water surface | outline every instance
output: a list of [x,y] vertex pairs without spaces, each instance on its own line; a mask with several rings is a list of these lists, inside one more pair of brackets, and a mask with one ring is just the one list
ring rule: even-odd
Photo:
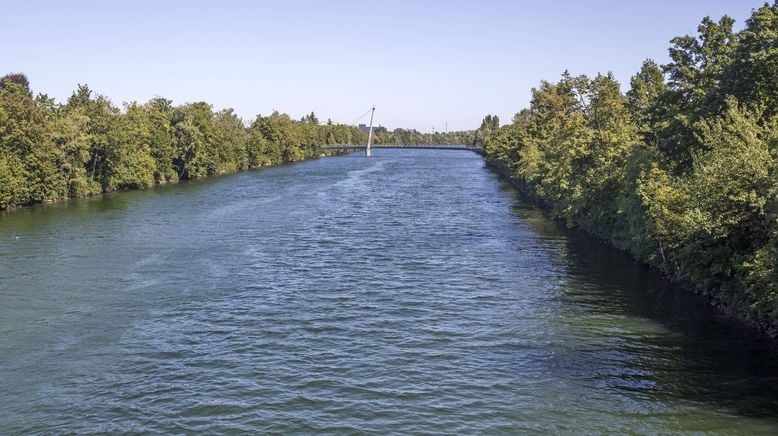
[[198,181],[14,211],[0,217],[0,432],[21,432],[395,432],[495,433],[504,432],[683,432],[772,433],[778,429],[778,352],[765,339],[710,309],[705,299],[679,291],[620,254],[578,233],[565,231],[498,181],[476,154],[463,151],[376,150],[370,160],[354,154]]

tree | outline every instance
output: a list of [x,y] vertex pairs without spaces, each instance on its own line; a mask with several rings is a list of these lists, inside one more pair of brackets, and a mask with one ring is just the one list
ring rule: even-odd
[[32,92],[29,83],[29,81],[25,74],[19,73],[10,73],[0,78],[0,88],[8,86],[11,84],[15,84],[21,86],[23,90],[25,90],[29,97],[32,97]]
[[313,111],[308,115],[302,117],[301,122],[314,125],[318,125],[319,121]]
[[233,172],[245,169],[249,167],[249,161],[247,149],[248,140],[248,136],[242,120],[235,113],[233,109],[225,109],[215,114],[214,121],[214,144],[218,151],[217,156],[217,173]]
[[73,114],[74,118],[82,117],[86,124],[81,126],[86,134],[85,139],[89,148],[89,156],[87,167],[90,189],[91,191],[95,185],[100,187],[97,191],[106,187],[106,179],[108,171],[107,157],[112,146],[112,136],[119,111],[106,97],[99,95],[93,97],[92,92],[87,85],[79,85],[76,91],[72,94],[64,108],[66,115]]
[[484,117],[480,126],[476,131],[476,132],[473,144],[483,146],[487,137],[493,132],[497,130],[500,126],[499,116],[489,114]]
[[58,169],[58,163],[62,156],[61,152],[54,145],[46,111],[32,99],[26,87],[8,79],[4,79],[0,88],[0,171],[0,182],[0,207],[5,208],[62,197],[65,193],[65,181]]
[[668,74],[670,91],[662,103],[667,107],[663,129],[660,134],[659,147],[670,159],[678,164],[678,170],[682,172],[688,170],[691,163],[691,155],[703,146],[699,141],[695,127],[702,118],[719,114],[724,108],[724,96],[718,87],[724,73],[732,62],[737,41],[737,37],[733,30],[734,19],[724,16],[716,23],[707,16],[698,27],[698,37],[688,35],[674,38],[669,52],[672,62],[664,66],[664,71]]
[[778,55],[778,2],[771,5],[767,4],[753,12],[752,16],[746,21],[746,27],[738,34],[738,44],[734,51],[732,63],[723,76],[722,93],[734,96],[741,102],[760,109],[763,117],[768,118],[778,113]]
[[173,166],[177,171],[180,179],[193,179],[216,173],[215,154],[212,146],[213,142],[213,115],[210,105],[204,102],[186,104],[176,109],[173,118],[173,146],[175,150],[175,156],[173,160]]
[[654,233],[666,251],[662,256],[672,258],[678,271],[693,278],[695,282],[711,288],[733,279],[742,273],[741,263],[751,257],[767,240],[776,218],[768,213],[775,169],[769,146],[775,135],[772,129],[760,125],[758,114],[738,106],[735,98],[728,98],[728,110],[723,116],[699,122],[700,138],[707,150],[694,153],[691,171],[682,177],[673,177],[655,166],[641,185],[641,190]]
[[662,128],[661,121],[667,118],[666,107],[663,101],[668,98],[669,89],[664,80],[664,76],[659,66],[652,59],[647,59],[643,63],[639,72],[631,78],[630,83],[631,87],[626,96],[629,108],[635,123],[646,144],[659,146],[659,137],[658,133]]
[[63,153],[61,168],[66,181],[66,195],[70,197],[79,197],[101,192],[101,186],[90,179],[87,169],[91,159],[92,135],[88,130],[89,118],[84,107],[67,109],[57,108],[57,115],[53,120],[54,141],[56,145]]
[[155,167],[154,178],[157,183],[162,183],[171,181],[175,181],[179,178],[179,174],[174,168],[174,159],[176,153],[173,142],[173,119],[174,110],[172,105],[172,101],[159,97],[151,100],[145,104],[144,108],[148,115],[149,127],[150,130],[149,135],[150,153],[155,162]]
[[582,203],[574,207],[579,213],[585,212],[587,219],[600,221],[598,225],[610,230],[614,230],[617,211],[617,199],[627,194],[625,187],[625,171],[634,146],[638,141],[638,132],[632,121],[627,100],[620,92],[620,86],[610,73],[606,75],[599,75],[587,85],[585,117],[591,134],[590,144],[580,154],[573,163],[572,173],[580,176],[576,182],[578,186],[575,190],[582,194],[578,199]]
[[268,143],[268,154],[272,163],[291,162],[301,160],[304,156],[300,146],[300,140],[294,127],[294,124],[288,115],[274,111],[269,117],[262,117],[258,116],[254,127]]
[[125,106],[125,114],[120,117],[116,117],[111,134],[111,141],[105,157],[107,169],[103,188],[107,191],[117,189],[139,189],[151,186],[155,180],[156,163],[151,155],[152,126],[148,112],[141,106],[135,103],[131,103]]

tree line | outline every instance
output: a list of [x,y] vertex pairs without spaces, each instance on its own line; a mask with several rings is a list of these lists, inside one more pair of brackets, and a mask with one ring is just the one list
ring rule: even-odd
[[466,144],[473,144],[475,141],[475,132],[471,130],[467,131],[440,132],[422,133],[414,129],[407,129],[399,128],[389,131],[384,127],[380,126],[374,130],[374,143],[379,144],[406,145],[443,145]]
[[[327,122],[322,124],[313,112],[297,120],[277,111],[268,116],[258,115],[249,126],[230,108],[215,112],[209,103],[199,102],[174,106],[169,99],[155,98],[143,104],[132,102],[117,108],[107,97],[95,93],[87,86],[81,84],[64,104],[59,104],[45,94],[33,95],[27,77],[22,74],[8,74],[0,79],[0,210],[13,207],[61,199],[87,196],[115,190],[146,188],[153,185],[297,161],[322,155],[321,146],[329,144],[366,144],[368,134],[353,126]],[[380,126],[374,130],[374,144],[449,144],[473,142],[473,132],[427,133],[398,128],[392,131]]]
[[557,82],[542,81],[532,92],[530,107],[517,113],[509,124],[501,127],[497,116],[485,117],[474,139],[484,146],[487,159],[507,172],[526,193],[548,206],[553,215],[607,240],[676,279],[713,295],[722,305],[734,308],[764,326],[778,327],[778,97],[778,2],[753,10],[742,31],[733,31],[734,20],[726,16],[719,20],[703,19],[696,34],[672,38],[669,50],[670,62],[664,66],[647,59],[632,78],[625,94],[611,73],[590,77],[565,72]]
[[27,78],[22,74],[9,74],[0,79],[0,209],[72,197],[81,197],[121,189],[140,189],[153,185],[296,161],[321,155],[321,144],[364,144],[368,136],[355,127],[332,123],[320,124],[313,113],[297,121],[282,113],[274,112],[268,116],[257,116],[248,126],[231,108],[215,112],[210,104],[202,102],[174,106],[169,99],[155,98],[143,104],[132,102],[118,108],[107,98],[81,85],[63,105],[43,94],[33,97]]

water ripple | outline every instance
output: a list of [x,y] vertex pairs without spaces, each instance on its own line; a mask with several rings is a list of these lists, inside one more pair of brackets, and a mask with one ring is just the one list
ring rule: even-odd
[[[684,301],[664,283],[611,252],[565,232],[503,188],[476,155],[461,152],[377,151],[371,160],[347,156],[105,198],[5,216],[0,223],[1,248],[0,369],[0,429],[4,433],[292,433],[564,433],[770,432],[776,424],[776,382],[775,352],[695,301]],[[676,314],[675,304],[688,308]]]

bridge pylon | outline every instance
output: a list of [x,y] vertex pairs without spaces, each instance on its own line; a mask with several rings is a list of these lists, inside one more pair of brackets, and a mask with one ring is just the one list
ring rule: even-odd
[[372,135],[373,131],[373,119],[375,110],[375,106],[373,106],[371,110],[371,115],[370,122],[368,139],[367,144],[365,150],[365,156],[370,158],[371,154]]

